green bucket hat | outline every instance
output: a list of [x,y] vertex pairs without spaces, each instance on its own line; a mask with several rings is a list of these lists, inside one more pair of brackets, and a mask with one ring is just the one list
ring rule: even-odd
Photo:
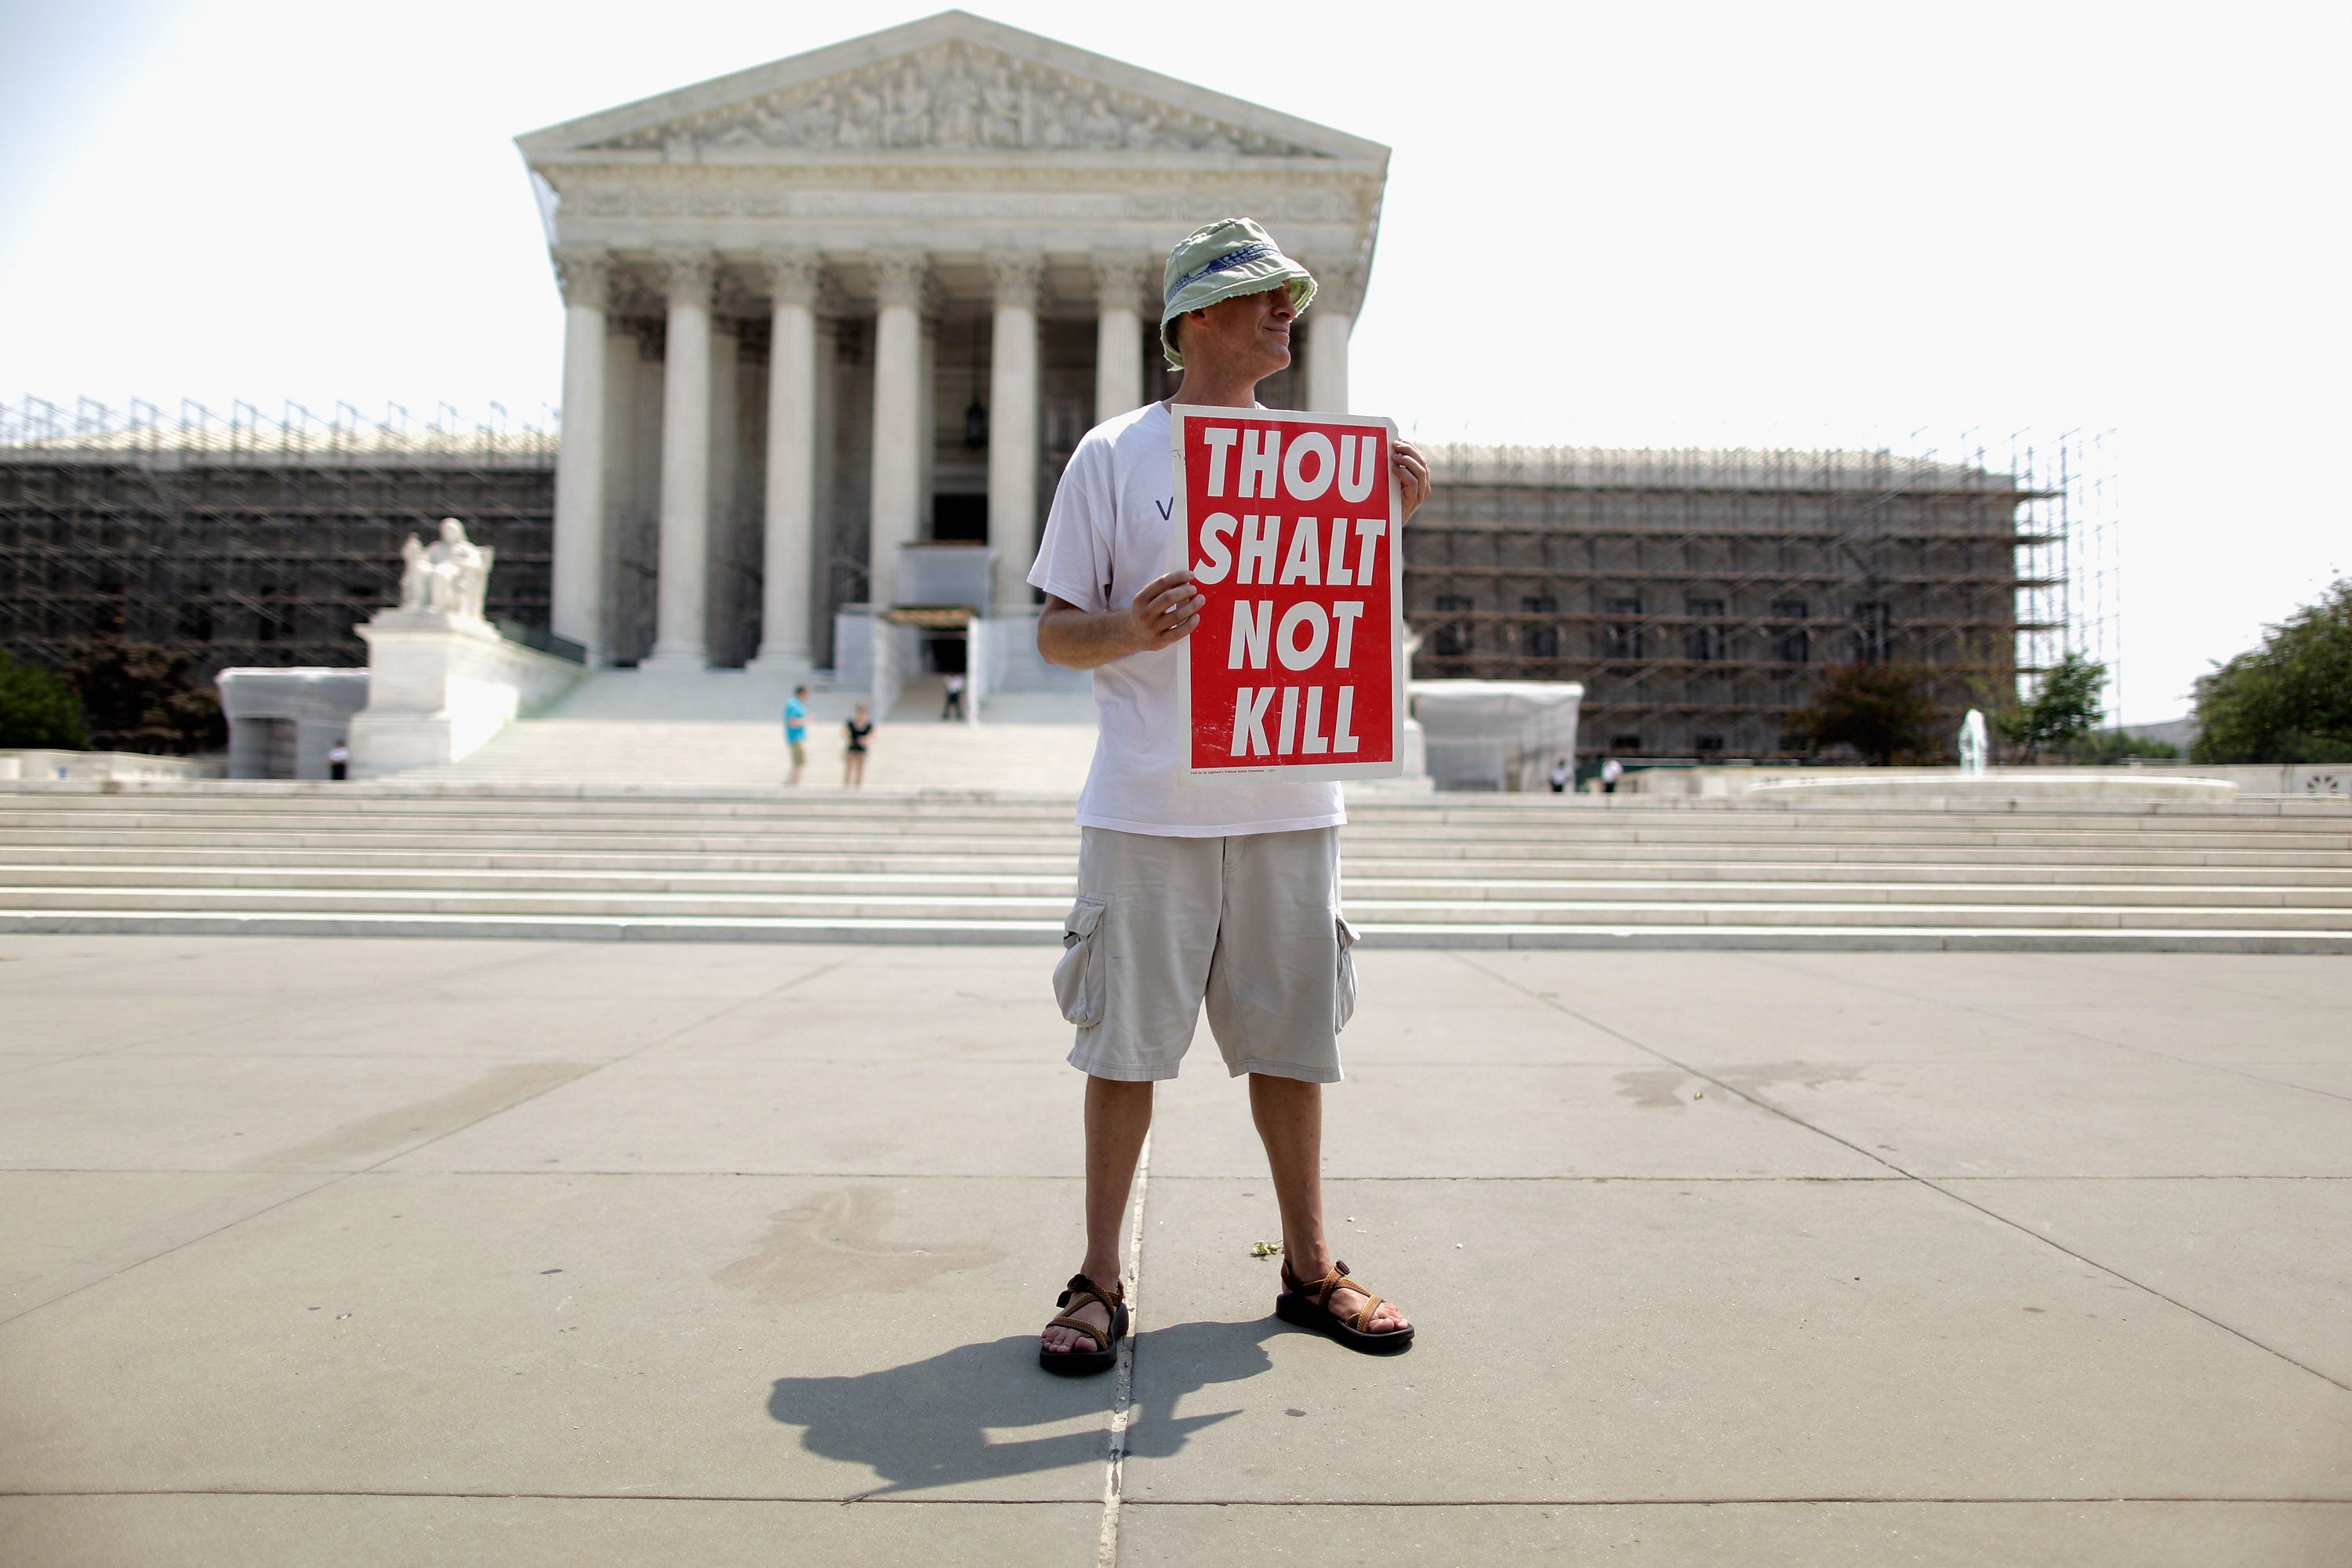
[[1317,281],[1306,268],[1285,255],[1262,226],[1248,218],[1228,218],[1208,225],[1189,235],[1171,251],[1164,273],[1164,305],[1160,329],[1164,355],[1169,368],[1182,369],[1182,357],[1168,331],[1168,323],[1176,317],[1231,299],[1288,285],[1293,310],[1303,312],[1317,293]]

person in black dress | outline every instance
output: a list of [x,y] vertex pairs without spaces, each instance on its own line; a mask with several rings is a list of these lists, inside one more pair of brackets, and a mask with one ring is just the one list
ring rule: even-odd
[[845,787],[862,786],[867,751],[866,742],[874,729],[866,703],[858,703],[851,719],[845,721],[846,742],[844,753],[845,773]]

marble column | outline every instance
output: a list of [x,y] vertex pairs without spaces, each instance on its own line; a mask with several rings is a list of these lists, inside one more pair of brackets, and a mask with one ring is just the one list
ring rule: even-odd
[[703,668],[707,664],[708,561],[710,529],[710,424],[712,303],[719,267],[716,256],[707,251],[659,251],[667,300],[665,359],[656,637],[650,664]]
[[1150,263],[1139,258],[1097,255],[1092,260],[1097,300],[1098,322],[1094,421],[1098,425],[1140,406],[1144,401],[1143,322],[1139,309]]
[[1361,297],[1361,276],[1354,267],[1318,268],[1318,295],[1303,317],[1307,331],[1306,407],[1312,412],[1349,413],[1349,342]]
[[799,678],[812,663],[811,605],[815,505],[817,364],[815,309],[822,259],[814,250],[768,251],[762,258],[772,302],[764,507],[762,640],[752,668]]
[[886,607],[896,601],[897,546],[918,540],[921,521],[923,455],[920,449],[923,412],[921,300],[927,276],[927,257],[920,251],[877,252],[870,258],[878,305],[874,342],[874,395],[868,563],[870,604]]
[[566,306],[561,446],[558,452],[551,556],[551,631],[584,646],[591,667],[608,663],[611,650],[605,598],[606,348],[612,268],[609,254],[596,247],[563,247],[554,255]]
[[704,618],[708,658],[720,665],[739,664],[749,656],[736,639],[751,610],[741,592],[747,585],[740,574],[746,552],[738,530],[743,517],[738,496],[741,454],[740,375],[740,322],[723,312],[714,315],[710,338],[710,392],[707,460],[709,472]]
[[996,552],[994,597],[999,605],[1027,605],[1031,596],[1024,580],[1035,555],[1038,525],[1037,480],[1039,463],[1040,371],[1037,313],[1045,265],[1042,253],[1001,253],[989,256],[994,298],[989,421],[988,530],[990,542]]

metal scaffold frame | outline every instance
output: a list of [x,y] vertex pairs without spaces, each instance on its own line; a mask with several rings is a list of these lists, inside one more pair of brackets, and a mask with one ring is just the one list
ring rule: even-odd
[[358,666],[367,656],[352,627],[397,598],[403,539],[452,515],[499,554],[488,608],[492,616],[541,630],[547,626],[556,439],[552,418],[519,424],[495,403],[489,419],[468,419],[446,403],[422,422],[396,404],[378,421],[341,402],[326,419],[292,402],[275,418],[241,401],[226,416],[185,400],[174,417],[142,401],[121,411],[85,397],[69,409],[29,396],[0,410],[0,647],[57,668],[106,638],[163,645],[195,654],[201,678],[230,666]]
[[2020,432],[1999,456],[1973,435],[1936,449],[1654,449],[1437,446],[1430,450],[1436,491],[1406,534],[1408,615],[1423,636],[1417,677],[1578,680],[1587,688],[1579,750],[1653,755],[1790,757],[1805,752],[1790,724],[1832,664],[1899,661],[1927,668],[1935,700],[1952,710],[2005,702],[2069,650],[2116,663],[2119,532],[2108,439],[2070,433],[2047,442]]

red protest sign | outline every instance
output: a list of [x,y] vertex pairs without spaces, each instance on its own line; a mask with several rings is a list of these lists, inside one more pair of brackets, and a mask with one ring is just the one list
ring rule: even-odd
[[1399,490],[1392,473],[1393,424],[1383,419],[1262,409],[1246,410],[1178,405],[1171,409],[1176,481],[1176,565],[1190,569],[1206,598],[1200,626],[1182,645],[1180,687],[1191,732],[1185,769],[1194,778],[1271,773],[1318,780],[1399,776],[1403,700]]

